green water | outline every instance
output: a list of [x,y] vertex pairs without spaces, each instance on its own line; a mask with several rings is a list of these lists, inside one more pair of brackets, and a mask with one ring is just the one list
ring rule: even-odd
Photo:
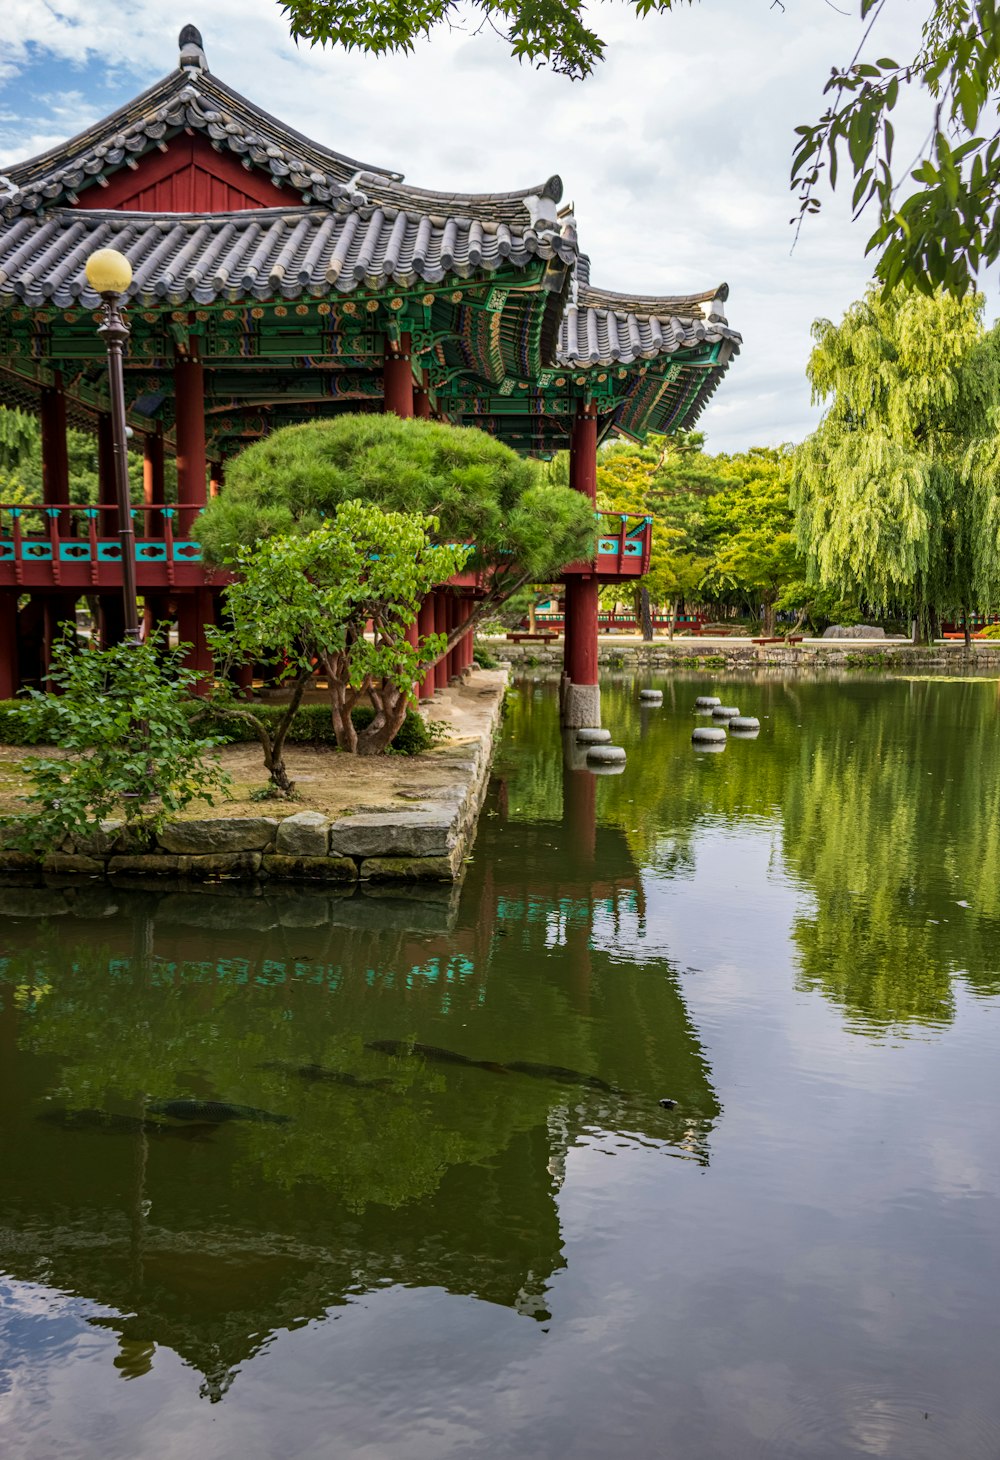
[[[630,754],[624,774],[595,778],[563,753],[552,685],[521,681],[462,891],[285,895],[0,885],[0,1454],[13,1460],[328,1460],[566,1460],[770,1460],[774,1457],[993,1460],[1000,1454],[996,1343],[1000,1274],[1000,878],[1000,683],[856,679],[725,680],[724,699],[761,718],[761,734],[713,756],[690,749],[694,679],[665,680],[663,708],[641,709],[631,682],[605,687],[605,721]],[[239,1119],[170,1120],[158,1102],[182,1099],[247,1106]]]

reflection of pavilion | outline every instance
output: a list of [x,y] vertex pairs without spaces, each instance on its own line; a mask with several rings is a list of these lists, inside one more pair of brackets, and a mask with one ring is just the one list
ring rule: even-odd
[[[216,1399],[272,1333],[318,1318],[379,1285],[432,1286],[546,1317],[553,1277],[565,1263],[556,1199],[569,1151],[590,1133],[616,1129],[673,1155],[704,1161],[719,1105],[670,968],[642,958],[642,886],[624,835],[593,820],[592,782],[567,773],[564,820],[514,824],[487,817],[459,906],[366,897],[141,896],[117,917],[95,920],[85,900],[60,921],[58,945],[40,921],[2,919],[6,961],[0,965],[0,1098],[11,1113],[0,1205],[0,1266],[13,1276],[91,1300],[121,1315],[93,1320],[119,1333],[121,1372],[143,1373],[157,1345],[169,1347],[204,1375],[203,1393]],[[143,1092],[174,1090],[288,1113],[289,1125],[227,1124],[206,1139],[66,1129],[36,1120],[48,1097],[70,1108],[140,1109]],[[370,1053],[368,1041],[409,1038],[490,1062],[527,1061],[582,1071],[619,1090]],[[315,1062],[397,1082],[390,1091],[308,1082],[283,1072]],[[661,1093],[678,1099],[676,1112],[658,1108]]]

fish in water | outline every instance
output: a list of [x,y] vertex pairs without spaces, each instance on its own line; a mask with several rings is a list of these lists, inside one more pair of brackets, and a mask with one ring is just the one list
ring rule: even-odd
[[558,1083],[574,1084],[602,1091],[607,1093],[619,1095],[624,1093],[599,1077],[559,1066],[517,1061],[508,1063],[505,1067],[508,1071],[525,1075],[533,1078],[548,1079]]
[[499,1074],[517,1073],[534,1078],[550,1079],[555,1082],[575,1084],[615,1094],[623,1093],[598,1077],[558,1066],[517,1061],[502,1063],[473,1059],[455,1052],[419,1043],[410,1044],[399,1040],[377,1040],[367,1044],[366,1048],[391,1055],[417,1055],[432,1061],[482,1069]]
[[161,1136],[176,1136],[192,1139],[206,1139],[212,1128],[206,1123],[190,1124],[184,1127],[172,1127],[155,1120],[148,1120],[136,1116],[88,1108],[77,1110],[54,1108],[40,1113],[37,1119],[65,1130],[94,1130],[114,1134]]
[[315,1083],[337,1083],[351,1088],[366,1089],[393,1089],[393,1082],[388,1079],[366,1079],[348,1072],[332,1070],[315,1063],[299,1065],[277,1061],[261,1063],[257,1068],[293,1075],[305,1081]]
[[443,1048],[419,1043],[410,1044],[407,1040],[375,1040],[366,1044],[367,1049],[394,1056],[412,1055],[424,1058],[433,1062],[453,1064],[466,1067],[483,1069],[492,1073],[505,1074],[507,1070],[506,1066],[494,1062],[477,1060]]
[[247,1121],[261,1123],[285,1124],[289,1122],[290,1117],[249,1106],[216,1101],[187,1098],[149,1101],[146,1109],[152,1114],[186,1122],[196,1122],[215,1125],[231,1121]]

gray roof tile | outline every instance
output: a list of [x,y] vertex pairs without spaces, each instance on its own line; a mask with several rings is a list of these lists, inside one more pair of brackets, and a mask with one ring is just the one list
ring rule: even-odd
[[49,299],[63,308],[79,301],[90,308],[98,302],[84,279],[84,261],[97,246],[115,246],[129,258],[135,272],[130,298],[207,303],[220,296],[325,294],[331,286],[345,293],[369,280],[374,286],[390,278],[404,286],[416,279],[436,283],[451,272],[463,276],[509,263],[521,267],[536,257],[573,264],[573,246],[556,234],[532,230],[486,232],[473,220],[451,217],[441,227],[405,211],[390,217],[379,207],[332,214],[324,208],[264,209],[227,214],[154,216],[128,212],[54,208],[38,219],[20,219],[0,233],[0,292],[34,305]]

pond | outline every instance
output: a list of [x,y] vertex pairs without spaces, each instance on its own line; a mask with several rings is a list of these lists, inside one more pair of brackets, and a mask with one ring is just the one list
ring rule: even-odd
[[31,1460],[278,1460],[508,1460],[831,1460],[855,1456],[995,1460],[1000,1451],[995,1319],[1000,1292],[1000,827],[999,682],[728,677],[723,696],[762,720],[760,736],[709,755],[691,750],[692,701],[711,684],[683,675],[666,681],[663,707],[645,708],[627,679],[605,686],[604,719],[630,754],[623,774],[596,776],[565,762],[552,684],[518,683],[477,840],[461,890],[269,893],[0,886],[0,1454]]

